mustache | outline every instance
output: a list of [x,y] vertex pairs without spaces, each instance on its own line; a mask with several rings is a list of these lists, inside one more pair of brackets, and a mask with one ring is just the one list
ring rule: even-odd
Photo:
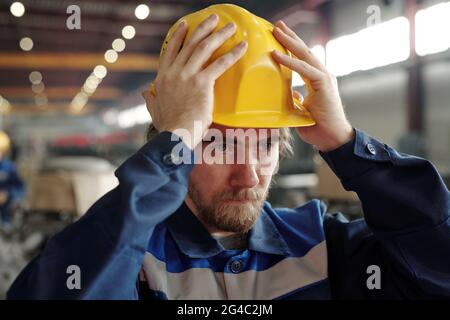
[[259,201],[264,199],[265,198],[265,194],[264,190],[247,189],[243,189],[241,190],[236,190],[226,191],[222,193],[219,197],[219,200],[244,200]]

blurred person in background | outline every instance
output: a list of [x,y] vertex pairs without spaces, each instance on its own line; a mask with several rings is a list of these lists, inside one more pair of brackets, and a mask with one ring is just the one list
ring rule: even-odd
[[7,155],[11,148],[11,141],[8,135],[4,131],[0,131],[0,218],[1,228],[8,233],[12,227],[12,209],[14,204],[25,197],[25,186],[24,184],[18,175],[16,168],[13,162],[6,158]]

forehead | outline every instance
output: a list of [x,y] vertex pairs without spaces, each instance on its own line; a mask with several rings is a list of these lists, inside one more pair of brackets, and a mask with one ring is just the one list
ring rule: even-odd
[[[240,132],[242,132],[244,137],[247,134],[251,133],[255,133],[256,136],[259,140],[260,136],[262,138],[266,138],[272,136],[270,135],[275,135],[278,137],[280,133],[280,129],[276,128],[277,129],[271,128],[243,128],[231,127],[218,124],[214,123],[213,122],[209,128],[210,129],[215,129],[220,131],[224,137],[226,136],[227,132],[233,134]],[[239,135],[237,135],[237,138],[239,138]]]

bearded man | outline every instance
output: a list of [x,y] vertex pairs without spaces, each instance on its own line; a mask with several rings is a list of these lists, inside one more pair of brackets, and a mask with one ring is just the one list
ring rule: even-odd
[[[310,299],[450,297],[450,194],[433,165],[426,160],[402,154],[353,127],[346,118],[335,79],[299,37],[280,20],[273,26],[239,7],[217,4],[176,23],[163,47],[157,76],[151,90],[144,93],[152,120],[149,141],[116,170],[119,186],[104,196],[78,221],[54,237],[39,256],[19,275],[7,295],[12,299]],[[289,127],[294,127],[300,138],[314,146],[339,178],[346,189],[356,191],[362,203],[365,219],[349,222],[340,214],[328,214],[322,201],[314,200],[292,209],[274,209],[266,200],[271,181],[278,168],[279,158],[290,151]],[[308,85],[308,95],[304,97],[290,91],[290,70],[298,72]]]

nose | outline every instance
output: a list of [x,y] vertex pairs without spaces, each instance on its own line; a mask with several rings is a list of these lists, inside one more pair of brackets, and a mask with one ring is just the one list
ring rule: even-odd
[[233,188],[240,189],[253,188],[259,184],[259,178],[257,174],[256,169],[254,164],[234,164],[233,172],[230,180],[230,184]]

